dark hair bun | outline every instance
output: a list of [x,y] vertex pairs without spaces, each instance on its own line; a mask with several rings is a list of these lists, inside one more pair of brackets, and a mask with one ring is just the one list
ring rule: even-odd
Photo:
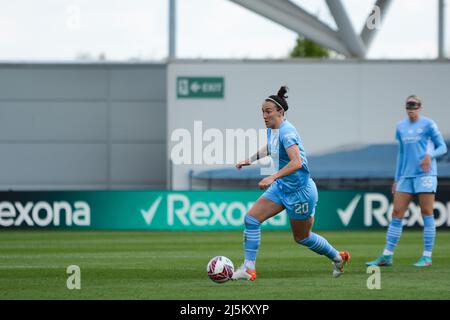
[[281,86],[277,94],[278,96],[279,97],[283,99],[283,100],[288,98],[289,97],[285,95],[288,91],[288,87],[286,86]]
[[288,90],[287,86],[282,86],[279,90],[277,94],[278,95],[272,95],[267,98],[266,101],[271,101],[276,103],[278,111],[279,110],[284,109],[284,111],[287,111],[289,107],[288,108],[288,104],[286,100],[289,97],[284,94],[286,94]]

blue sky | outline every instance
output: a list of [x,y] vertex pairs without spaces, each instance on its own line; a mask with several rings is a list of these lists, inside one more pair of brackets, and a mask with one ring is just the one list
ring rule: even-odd
[[[102,54],[109,60],[162,60],[167,56],[168,30],[168,0],[0,0],[0,60],[24,60],[65,61],[88,56],[96,58]],[[297,34],[227,0],[178,0],[178,32],[177,55],[182,58],[285,58],[295,43]],[[437,57],[437,0],[394,0],[383,25],[368,53],[369,58],[384,59],[413,58],[424,59]],[[351,18],[354,27],[359,33],[375,0],[342,0]],[[334,28],[334,22],[323,0],[293,0]],[[450,1],[447,0],[446,13],[446,55],[450,56]]]

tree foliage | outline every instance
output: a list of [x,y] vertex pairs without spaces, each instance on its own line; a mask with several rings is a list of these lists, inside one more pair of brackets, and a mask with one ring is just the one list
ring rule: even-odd
[[330,51],[318,44],[308,39],[302,37],[298,37],[296,42],[296,46],[292,50],[290,53],[290,58],[307,58],[311,57],[320,58],[326,58],[330,57]]

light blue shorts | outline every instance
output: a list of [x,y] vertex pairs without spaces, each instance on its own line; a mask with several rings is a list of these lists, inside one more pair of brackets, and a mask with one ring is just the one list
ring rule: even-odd
[[423,193],[436,193],[437,187],[437,176],[420,176],[418,177],[404,178],[400,178],[397,183],[396,192],[402,192],[414,194]]
[[278,181],[273,182],[270,186],[264,193],[262,196],[275,203],[284,206],[289,217],[293,219],[304,220],[308,219],[314,215],[318,200],[318,193],[317,188],[313,180],[309,179],[308,183],[305,187],[293,192],[284,192],[280,187]]

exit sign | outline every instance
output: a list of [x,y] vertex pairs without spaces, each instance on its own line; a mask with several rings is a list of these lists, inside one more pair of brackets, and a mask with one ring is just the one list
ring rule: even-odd
[[181,77],[177,77],[177,98],[195,98],[218,99],[224,99],[224,77],[184,77],[179,76]]

